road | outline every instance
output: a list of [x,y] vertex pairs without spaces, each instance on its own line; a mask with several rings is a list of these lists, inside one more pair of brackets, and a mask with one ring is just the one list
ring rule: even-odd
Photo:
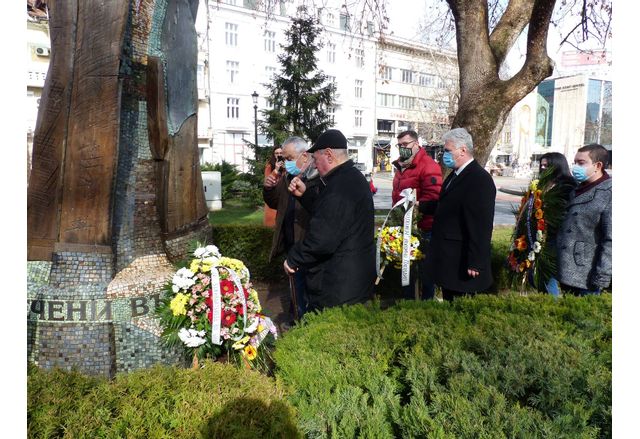
[[[528,185],[529,181],[510,177],[494,177],[494,182],[497,188],[494,221],[494,225],[515,225],[515,218],[513,214],[513,209],[518,207],[521,199],[521,196],[506,193],[499,190],[501,188],[507,188],[512,191],[525,190]],[[392,178],[391,172],[379,172],[373,175],[374,184],[379,189],[374,198],[374,205],[376,209],[389,209],[391,206]]]

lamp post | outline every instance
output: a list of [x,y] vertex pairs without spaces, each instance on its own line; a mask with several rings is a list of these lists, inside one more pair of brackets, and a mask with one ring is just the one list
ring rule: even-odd
[[251,95],[254,105],[254,143],[256,147],[258,146],[257,115],[257,111],[258,105],[257,107],[258,98],[258,94],[255,90]]

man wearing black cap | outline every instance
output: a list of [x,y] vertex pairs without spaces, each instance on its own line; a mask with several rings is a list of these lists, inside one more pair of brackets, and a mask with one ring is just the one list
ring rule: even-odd
[[371,298],[375,276],[374,209],[369,186],[365,178],[348,157],[347,150],[347,139],[339,130],[331,129],[322,133],[308,152],[312,153],[321,178],[320,193],[311,199],[311,194],[305,195],[306,185],[299,179],[293,179],[289,187],[290,192],[301,199],[302,204],[312,211],[309,228],[303,240],[296,243],[290,250],[284,263],[285,272],[290,274],[301,268],[307,268],[307,291],[310,310],[363,302]]

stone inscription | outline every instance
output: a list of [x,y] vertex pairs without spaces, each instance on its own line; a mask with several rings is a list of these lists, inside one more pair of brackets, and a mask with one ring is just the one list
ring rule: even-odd
[[149,296],[117,299],[69,300],[53,300],[27,299],[27,319],[32,320],[39,320],[51,322],[94,322],[129,321],[133,318],[152,314],[159,303],[160,295],[156,294]]

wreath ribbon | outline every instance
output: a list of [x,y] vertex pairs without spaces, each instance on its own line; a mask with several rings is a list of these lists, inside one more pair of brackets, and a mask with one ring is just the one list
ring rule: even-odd
[[221,334],[221,314],[222,304],[218,268],[222,268],[227,271],[240,294],[242,300],[243,312],[243,325],[241,334],[236,337],[232,337],[233,340],[240,340],[244,335],[246,324],[247,306],[243,288],[239,277],[235,271],[227,267],[221,266],[213,266],[211,272],[212,296],[212,343],[216,345],[222,345]]
[[[403,204],[406,211],[403,220],[402,264],[401,278],[402,280],[402,286],[406,286],[410,284],[410,256],[411,246],[410,242],[411,236],[411,226],[413,215],[413,211],[416,201],[415,189],[407,188],[400,192],[401,199],[391,207],[380,229],[383,230],[392,211]],[[379,232],[376,245],[376,269],[378,278],[382,279],[383,266],[381,266],[381,257],[380,253],[382,241],[381,235]]]

